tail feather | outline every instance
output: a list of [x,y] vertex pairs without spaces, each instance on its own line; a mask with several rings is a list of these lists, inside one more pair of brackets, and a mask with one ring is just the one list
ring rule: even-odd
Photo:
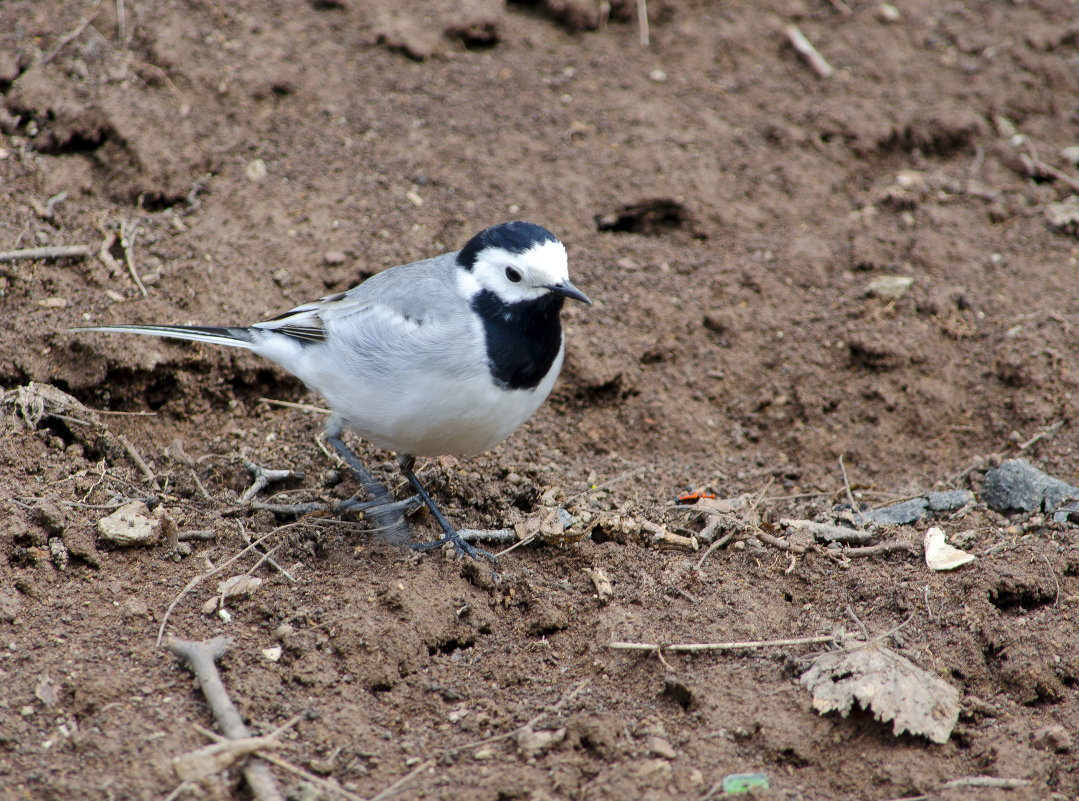
[[241,348],[252,350],[255,346],[255,336],[250,329],[239,327],[183,326],[161,325],[110,325],[106,326],[89,326],[73,328],[72,332],[106,332],[148,335]]

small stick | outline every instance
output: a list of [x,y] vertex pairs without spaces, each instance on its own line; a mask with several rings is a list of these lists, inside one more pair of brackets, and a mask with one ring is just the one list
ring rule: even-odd
[[849,16],[853,13],[850,7],[842,0],[829,0],[834,10],[843,16]]
[[842,453],[838,458],[838,462],[840,467],[847,498],[853,512],[858,515],[864,524],[867,520],[866,516],[855,502],[845,467]]
[[336,781],[323,778],[309,772],[274,754],[267,753],[259,754],[261,758],[285,770],[295,774],[328,792],[336,794],[350,801],[366,801],[362,797],[343,788]]
[[613,596],[613,587],[611,581],[603,570],[599,568],[583,568],[584,571],[591,580],[596,590],[599,600],[604,603]]
[[517,535],[514,530],[502,528],[504,529],[459,529],[458,533],[465,542],[478,542],[482,541],[503,543],[515,541]]
[[156,476],[134,446],[126,436],[122,433],[117,436],[119,441],[128,455],[135,464],[146,480],[150,483],[154,490],[161,491],[161,487]]
[[637,12],[639,27],[639,38],[641,46],[648,47],[650,43],[649,23],[647,9],[647,4],[646,0],[637,0]]
[[132,278],[143,297],[147,297],[148,293],[136,269],[133,256],[133,250],[134,242],[138,232],[138,223],[136,222],[132,225],[130,220],[125,220],[121,225],[120,241],[125,257],[129,272]]
[[824,553],[829,556],[836,557],[857,558],[898,553],[909,553],[912,549],[911,544],[903,541],[892,541],[870,546],[838,549],[834,548],[825,549]]
[[699,544],[695,536],[687,537],[671,533],[665,527],[646,521],[642,521],[641,525],[644,530],[652,534],[652,544],[656,547],[662,549],[685,549],[694,551],[699,550]]
[[675,673],[677,672],[669,662],[665,658],[661,647],[657,645],[655,652],[657,658],[669,673]]
[[1054,582],[1055,588],[1055,595],[1053,605],[1056,606],[1059,600],[1060,594],[1060,585],[1055,571],[1047,556],[1044,553],[1040,555],[1046,563]]
[[[266,736],[253,736],[236,740],[214,736],[215,741],[211,744],[173,758],[173,769],[183,781],[200,781],[230,768],[236,763],[253,754],[257,754],[267,749],[280,747],[280,743],[276,738],[276,732]],[[212,732],[198,727],[201,732],[208,734]]]
[[68,44],[82,34],[82,33],[93,21],[96,17],[96,14],[90,17],[82,18],[77,26],[71,31],[63,36],[57,43],[42,59],[40,63],[43,65],[48,63]]
[[717,529],[721,526],[724,521],[723,516],[716,514],[711,514],[706,519],[706,524],[697,535],[698,539],[704,542],[710,542],[712,539]]
[[117,239],[117,234],[113,231],[107,230],[102,226],[99,227],[103,234],[103,240],[98,251],[98,257],[110,272],[110,276],[114,277],[120,274],[121,269],[118,263],[111,253],[111,250]]
[[253,549],[271,536],[294,524],[283,526],[268,533],[245,548],[225,562],[204,573],[197,575],[185,586],[167,608],[160,625],[156,643],[159,647],[164,637],[164,631],[169,617],[175,607],[184,596],[205,580],[226,568],[245,554]]
[[805,546],[793,544],[788,540],[771,535],[759,530],[755,530],[752,535],[762,542],[773,547],[789,552],[796,555],[803,555],[810,549]]
[[384,801],[400,790],[405,784],[417,775],[435,764],[435,759],[429,759],[423,762],[403,777],[370,799],[370,801]]
[[804,35],[796,25],[789,25],[784,30],[789,42],[815,72],[822,78],[828,78],[834,73],[834,69]]
[[75,246],[54,246],[13,250],[0,252],[0,263],[9,263],[26,260],[54,260],[67,258],[84,259],[94,254],[91,247],[77,245]]
[[847,604],[846,610],[848,614],[860,628],[863,634],[863,636],[866,642],[870,641],[870,636],[866,627],[854,611],[851,605]]
[[115,4],[117,20],[117,32],[119,43],[121,48],[126,49],[127,45],[126,18],[124,0],[116,0]]
[[303,472],[291,469],[268,469],[244,459],[245,466],[255,479],[252,484],[239,499],[240,505],[245,505],[251,501],[254,496],[267,487],[270,483],[292,478],[301,479],[305,476]]
[[[257,567],[264,561],[269,564],[284,576],[292,583],[296,583],[296,579],[284,568],[273,559],[271,555],[276,549],[276,548],[265,553],[256,565],[249,570],[247,574],[252,574]],[[242,522],[238,521],[241,535],[247,545],[252,545],[252,539],[244,527]],[[224,598],[223,597],[221,606],[223,607]]]
[[1048,427],[1038,432],[1025,442],[1018,445],[1016,449],[1023,452],[1038,442],[1052,435],[1064,425],[1064,420],[1061,419]]
[[1016,778],[1001,778],[986,776],[971,776],[953,779],[946,782],[942,785],[943,788],[960,787],[976,787],[987,788],[1016,789],[1032,785],[1032,780]]
[[520,547],[530,543],[536,539],[538,535],[536,533],[528,536],[516,543],[504,549],[496,554],[496,558],[500,558],[504,555]]
[[1032,151],[1030,155],[1020,154],[1019,159],[1031,177],[1042,175],[1058,180],[1070,187],[1074,191],[1079,192],[1079,180],[1047,163],[1040,160]]
[[212,500],[212,497],[200,480],[198,475],[194,468],[194,467],[189,468],[192,477],[201,495],[208,500]]
[[[222,657],[231,641],[228,637],[217,637],[208,641],[197,642],[182,640],[170,637],[166,643],[166,649],[185,659],[195,676],[216,720],[227,737],[234,740],[251,737],[250,732],[232,701],[216,667],[215,661]],[[268,765],[254,756],[243,768],[243,774],[255,797],[261,801],[284,801]]]
[[799,638],[758,641],[703,643],[691,643],[664,645],[653,643],[627,642],[617,641],[609,643],[608,647],[614,650],[645,651],[656,651],[660,649],[670,652],[690,653],[754,649],[769,647],[784,647],[800,645],[820,644],[834,642],[836,638],[834,634]]
[[257,401],[272,405],[296,409],[330,415],[332,410],[305,403],[299,403],[282,400],[272,399],[261,397]]
[[837,525],[798,519],[782,518],[779,522],[780,527],[798,529],[812,534],[816,539],[831,542],[840,542],[847,543],[854,542],[865,543],[873,538],[872,532]]
[[727,532],[728,533],[711,543],[698,562],[696,566],[696,570],[700,570],[708,557],[712,552],[727,543],[732,538],[734,531]]

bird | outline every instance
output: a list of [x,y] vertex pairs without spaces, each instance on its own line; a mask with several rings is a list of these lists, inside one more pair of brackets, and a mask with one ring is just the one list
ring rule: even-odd
[[[590,298],[569,281],[567,248],[553,233],[538,224],[517,220],[491,225],[472,236],[460,250],[385,269],[352,288],[305,303],[269,319],[244,326],[152,325],[131,324],[83,326],[72,331],[150,335],[251,350],[291,373],[324,398],[331,412],[325,423],[325,436],[374,500],[364,505],[383,527],[422,551],[448,543],[470,558],[493,555],[466,542],[419,481],[413,469],[418,457],[469,456],[487,451],[504,440],[535,413],[550,394],[563,365],[566,344],[560,316],[566,299],[592,305]],[[443,536],[434,542],[412,543],[401,519],[385,510],[399,507],[341,438],[350,429],[379,447],[396,452],[399,469],[440,526]]]

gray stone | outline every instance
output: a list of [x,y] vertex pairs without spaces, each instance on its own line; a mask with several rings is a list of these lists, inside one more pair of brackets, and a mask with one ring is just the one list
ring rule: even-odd
[[928,493],[926,497],[929,511],[952,511],[960,509],[974,501],[974,494],[968,490],[950,490],[952,491],[932,492]]
[[1079,502],[1071,502],[1060,507],[1053,512],[1053,518],[1054,522],[1079,524]]
[[864,513],[865,517],[875,523],[889,525],[900,525],[912,523],[919,520],[925,515],[929,502],[924,498],[915,498],[910,500],[882,508],[869,511]]
[[982,490],[983,500],[989,507],[999,511],[1047,512],[1052,513],[1070,499],[1079,499],[1079,488],[1054,478],[1035,468],[1024,460],[1009,460],[987,473]]

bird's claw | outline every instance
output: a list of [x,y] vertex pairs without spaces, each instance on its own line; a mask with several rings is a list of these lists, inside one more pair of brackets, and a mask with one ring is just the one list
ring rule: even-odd
[[498,564],[498,557],[493,553],[485,549],[476,547],[464,540],[457,531],[446,532],[442,538],[431,542],[417,543],[412,546],[413,550],[425,552],[438,548],[446,544],[452,544],[458,553],[477,561],[482,557],[489,560],[494,564]]

